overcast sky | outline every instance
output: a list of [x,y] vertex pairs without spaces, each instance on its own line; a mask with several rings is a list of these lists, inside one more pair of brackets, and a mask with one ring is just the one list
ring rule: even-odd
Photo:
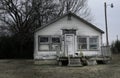
[[[109,40],[110,44],[112,41],[117,39],[117,34],[119,39],[120,39],[120,0],[88,0],[88,4],[91,9],[92,14],[94,18],[93,23],[98,27],[105,31],[105,22],[104,18],[105,20],[104,13],[104,2],[106,2],[108,6],[107,7],[107,16],[108,22],[109,36]],[[108,5],[110,4],[113,3],[114,7],[112,8]],[[103,37],[104,37],[103,40],[104,44],[106,42],[105,38],[105,34]]]

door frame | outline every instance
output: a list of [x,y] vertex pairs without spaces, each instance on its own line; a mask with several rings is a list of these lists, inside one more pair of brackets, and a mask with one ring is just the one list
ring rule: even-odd
[[75,51],[76,53],[75,48],[75,34],[64,34],[64,48],[65,56],[68,56],[69,55],[68,48],[66,40],[66,36],[72,36],[73,38],[73,46],[72,44],[73,48],[73,52],[72,56],[74,57],[75,55]]

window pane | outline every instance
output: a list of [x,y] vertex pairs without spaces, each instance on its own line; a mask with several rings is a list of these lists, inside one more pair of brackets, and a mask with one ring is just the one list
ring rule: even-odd
[[59,49],[60,47],[60,45],[57,45],[53,44],[52,46],[52,50],[56,51],[58,47]]
[[40,43],[39,50],[49,50],[49,45],[41,44]]
[[78,49],[87,49],[87,44],[78,44]]
[[90,44],[90,49],[97,49],[97,45],[95,44]]
[[90,40],[90,43],[97,43],[97,38],[90,38],[89,42]]
[[83,38],[79,37],[78,40],[78,49],[87,49],[87,38]]
[[52,43],[60,43],[60,38],[58,37],[53,37],[52,39]]
[[47,42],[48,42],[48,37],[40,37],[40,42],[44,43]]
[[63,29],[63,34],[76,34],[76,30],[74,29]]
[[79,43],[87,43],[87,42],[86,38],[79,38]]
[[89,46],[90,49],[97,49],[98,48],[97,44],[98,46],[98,38],[96,37],[92,37],[94,38],[90,38],[89,41],[90,45]]

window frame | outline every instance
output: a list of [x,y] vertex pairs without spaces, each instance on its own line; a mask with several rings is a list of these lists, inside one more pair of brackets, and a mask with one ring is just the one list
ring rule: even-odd
[[[54,44],[60,44],[61,42],[61,36],[51,36],[51,43]],[[54,43],[52,42],[52,38],[59,38],[60,39],[60,43]]]
[[[61,47],[62,39],[60,35],[39,35],[38,38],[38,51],[57,51],[52,49],[52,45],[59,45],[60,47],[60,51],[61,49]],[[54,37],[59,37],[60,39],[60,43],[52,43],[52,38]],[[40,46],[42,45],[48,45],[49,49],[50,50],[40,50]],[[40,42],[40,37],[48,37],[48,42]]]
[[[98,50],[99,48],[99,37],[97,36],[92,36],[90,37],[89,38],[89,50]],[[90,38],[96,38],[97,40],[97,42],[95,43],[91,43],[90,42]],[[95,49],[90,48],[90,46],[91,44],[95,45],[96,43],[97,46],[97,48]]]
[[[50,41],[50,36],[48,35],[39,35],[38,38],[38,51],[50,51],[50,44],[49,45]],[[40,50],[40,45],[48,45],[49,49],[49,50]],[[40,42],[40,37],[48,37],[48,42]]]
[[79,42],[79,38],[86,38],[86,45],[86,49],[82,49],[81,47],[81,50],[88,50],[88,36],[77,36],[77,50],[80,50],[79,45],[81,44],[85,44],[85,43],[81,43]]
[[[87,42],[87,44],[86,42],[87,48],[86,49],[82,49],[80,50],[86,51],[90,51],[95,50],[93,51],[99,50],[99,36],[79,36],[78,34],[77,39],[77,50],[80,51],[79,45],[80,43],[79,42],[79,38],[86,38]],[[97,48],[95,49],[91,49],[90,46],[90,38],[97,38],[97,43],[96,41]]]
[[[52,49],[52,45],[59,45],[61,51],[61,47],[62,39],[60,35],[53,35],[52,37],[51,35],[51,39],[50,42],[51,40],[50,45],[50,51],[57,51]],[[54,38],[57,37],[60,39],[60,43],[54,43],[52,42],[52,38]]]

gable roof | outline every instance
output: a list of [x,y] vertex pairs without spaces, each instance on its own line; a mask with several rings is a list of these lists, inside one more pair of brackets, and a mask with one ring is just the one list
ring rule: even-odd
[[44,25],[36,29],[35,32],[36,32],[44,28],[57,21],[68,15],[69,15],[73,16],[77,18],[82,22],[88,25],[92,28],[102,33],[103,33],[105,32],[94,25],[80,17],[73,13],[69,12],[55,19]]

